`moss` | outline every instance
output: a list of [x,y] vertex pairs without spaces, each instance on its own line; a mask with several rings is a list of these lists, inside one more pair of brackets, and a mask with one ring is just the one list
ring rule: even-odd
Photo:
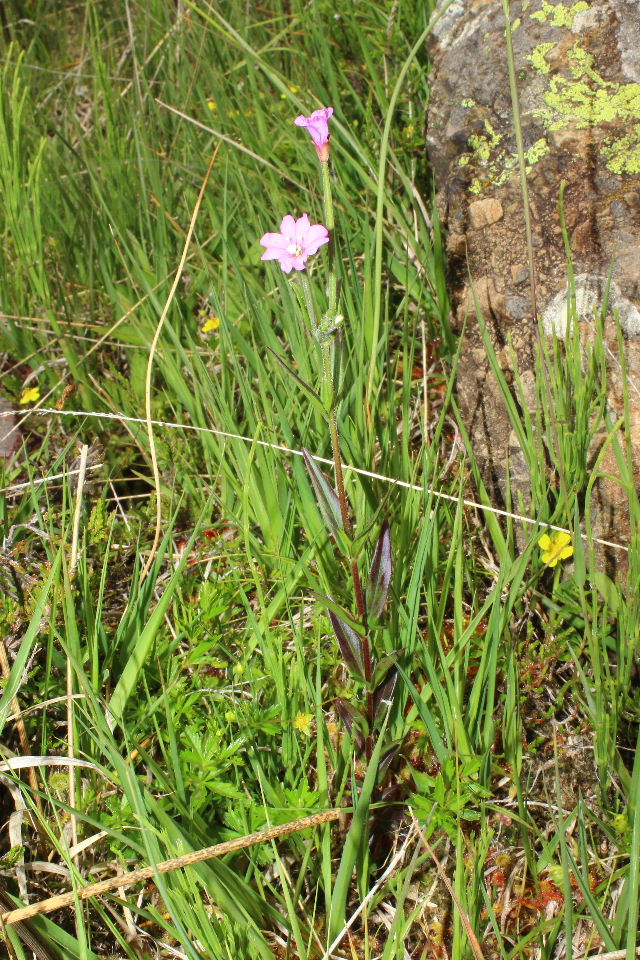
[[573,26],[573,21],[576,15],[589,9],[589,3],[585,0],[581,0],[569,6],[561,3],[554,5],[546,0],[542,0],[542,9],[531,14],[531,18],[537,20],[542,23],[546,22],[556,27],[565,27],[571,30]]

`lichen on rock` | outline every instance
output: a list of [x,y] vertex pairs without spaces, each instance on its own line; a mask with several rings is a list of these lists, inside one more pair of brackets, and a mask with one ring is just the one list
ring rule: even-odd
[[546,0],[542,0],[541,8],[530,14],[531,19],[539,21],[541,24],[547,22],[556,27],[565,27],[571,30],[573,26],[576,15],[589,9],[589,5],[585,0],[581,0],[569,6],[561,3],[553,4]]
[[[582,129],[613,124],[621,132],[617,135],[604,137],[600,150],[608,168],[618,174],[640,174],[640,83],[623,83],[606,81],[594,66],[594,58],[577,41],[565,55],[568,68],[568,75],[559,73],[550,79],[548,89],[543,98],[545,106],[532,112],[533,116],[540,119],[548,130],[553,131],[572,125],[577,129]],[[531,58],[534,68],[541,69],[540,60]]]
[[[562,183],[564,219],[576,277],[576,305],[582,333],[587,334],[609,296],[604,336],[607,356],[607,403],[617,418],[624,413],[622,371],[640,385],[640,27],[637,3],[620,0],[556,3],[551,0],[511,0],[511,22],[520,21],[513,40],[525,168],[527,173],[538,314],[547,333],[567,334],[567,260],[559,204]],[[432,79],[427,129],[428,149],[435,174],[440,217],[448,232],[449,281],[454,327],[465,331],[458,376],[458,402],[487,481],[497,481],[496,496],[504,492],[504,470],[512,428],[492,378],[474,306],[478,300],[506,378],[513,374],[503,350],[508,339],[513,345],[521,378],[534,373],[538,331],[531,295],[521,187],[505,46],[505,24],[501,3],[455,1],[446,12],[431,43]],[[640,470],[640,386],[632,398],[629,434]],[[608,513],[604,495],[602,536],[620,535],[625,523],[616,506]],[[618,329],[622,331],[626,358],[619,358]]]

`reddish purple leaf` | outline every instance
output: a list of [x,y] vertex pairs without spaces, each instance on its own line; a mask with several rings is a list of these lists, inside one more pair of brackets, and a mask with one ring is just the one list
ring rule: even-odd
[[382,757],[378,769],[378,777],[382,779],[399,750],[400,744],[395,744],[385,752]]
[[330,610],[329,615],[343,659],[350,672],[360,679],[364,677],[364,665],[362,647],[361,641],[357,633],[346,623],[339,617]]
[[386,680],[376,688],[373,695],[374,707],[374,717],[378,717],[379,714],[384,714],[392,703],[398,676],[398,671],[394,668],[388,673]]
[[359,711],[348,701],[341,698],[337,698],[334,703],[335,708],[338,715],[343,722],[349,734],[353,737],[358,749],[362,750],[364,743],[363,732],[358,728],[362,726],[367,729],[366,721]]
[[374,688],[384,680],[392,666],[396,664],[404,648],[399,648],[391,652],[383,657],[375,664],[373,674],[373,682]]
[[392,573],[391,544],[390,529],[388,523],[385,519],[376,546],[367,583],[366,592],[367,611],[370,618],[376,620],[381,616],[385,605]]

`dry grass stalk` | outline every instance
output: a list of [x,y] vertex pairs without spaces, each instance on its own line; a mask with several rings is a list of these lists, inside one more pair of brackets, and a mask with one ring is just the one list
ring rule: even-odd
[[79,900],[87,900],[143,881],[152,880],[156,875],[168,873],[178,869],[241,850],[258,844],[272,841],[291,834],[337,820],[344,811],[338,808],[326,811],[205,848],[147,867],[121,874],[65,894],[58,895],[27,906],[6,912],[0,916],[0,925],[9,926],[38,915],[45,914],[74,905]]

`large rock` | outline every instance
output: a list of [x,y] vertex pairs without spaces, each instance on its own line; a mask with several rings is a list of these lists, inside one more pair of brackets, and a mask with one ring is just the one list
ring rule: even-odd
[[0,396],[0,461],[8,461],[16,450],[20,443],[20,432],[16,425],[16,417],[11,403]]
[[[537,308],[546,332],[566,333],[567,265],[559,213],[560,185],[565,182],[564,211],[575,266],[578,314],[586,337],[594,328],[594,315],[604,302],[608,276],[612,277],[605,333],[607,352],[607,403],[615,421],[623,414],[623,393],[630,399],[630,440],[640,465],[640,7],[637,0],[599,0],[568,3],[512,0],[510,7],[532,225]],[[503,370],[510,377],[512,364],[508,341],[512,342],[523,377],[524,402],[533,405],[535,392],[534,357],[539,333],[533,314],[522,201],[508,76],[503,9],[499,0],[454,0],[435,25],[431,42],[432,90],[428,119],[428,150],[435,173],[440,213],[448,233],[449,278],[455,324],[467,323],[459,375],[459,402],[486,478],[493,480],[496,494],[505,487],[505,463],[509,455],[516,470],[525,468],[495,380],[488,372],[487,354],[476,318],[473,293],[486,318]],[[601,483],[597,491],[598,535],[619,541],[630,535],[625,500],[614,483]],[[613,310],[618,310],[628,369],[628,384],[623,384]],[[616,468],[611,450],[605,454],[606,468]],[[590,452],[592,463],[599,452],[595,443]]]

